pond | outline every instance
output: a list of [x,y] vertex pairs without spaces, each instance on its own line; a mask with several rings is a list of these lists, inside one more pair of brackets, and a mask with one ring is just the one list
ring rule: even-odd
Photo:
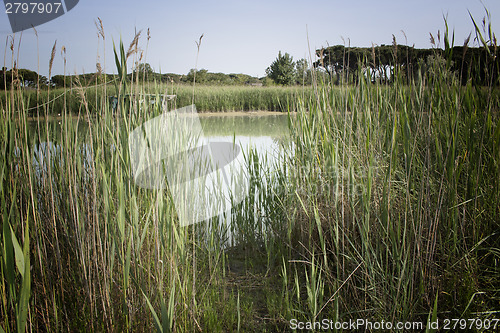
[[220,216],[218,227],[224,236],[222,247],[234,245],[257,235],[267,234],[267,223],[263,221],[263,217],[272,217],[274,212],[265,211],[271,209],[267,206],[273,200],[269,200],[269,192],[273,191],[271,182],[274,174],[283,164],[283,159],[290,155],[292,151],[289,140],[288,115],[279,113],[255,113],[241,113],[225,115],[216,114],[200,115],[200,120],[205,136],[209,141],[218,142],[236,142],[240,147],[247,160],[251,149],[258,159],[258,166],[252,165],[251,170],[252,176],[245,174],[246,179],[254,178],[255,183],[245,190],[246,198],[240,197],[236,201],[245,200],[240,206],[233,210],[233,214],[228,214],[224,217]]
[[[211,141],[222,141],[235,142],[241,145],[244,152],[251,147],[259,154],[270,154],[274,155],[288,139],[288,115],[284,113],[270,112],[232,112],[228,113],[199,113],[199,118],[203,131],[203,135]],[[45,120],[42,118],[38,121],[33,119],[28,121],[28,131],[34,136],[40,136],[42,142],[34,145],[33,150],[36,156],[37,164],[39,159],[43,160],[43,151],[49,146],[55,149],[61,145],[57,143],[51,143],[47,145],[44,141],[46,134],[47,125]],[[49,131],[51,132],[50,138],[53,139],[54,135],[61,134],[64,129],[64,120],[60,117],[56,118],[51,118],[48,122]],[[70,119],[74,126],[77,122],[79,137],[83,138],[88,132],[88,125],[84,120],[75,118]],[[60,141],[60,138],[54,141]],[[83,142],[82,145],[86,146]]]
[[[161,174],[168,182],[170,191],[181,221],[181,225],[187,225],[205,220],[209,218],[219,216],[221,222],[227,225],[231,221],[230,207],[249,196],[259,197],[260,193],[254,190],[249,192],[249,177],[247,168],[250,151],[257,157],[260,171],[259,180],[261,188],[265,188],[266,182],[265,174],[273,172],[276,167],[280,165],[283,157],[283,148],[288,145],[288,115],[281,113],[243,112],[234,112],[230,113],[201,113],[197,114],[201,128],[203,142],[210,147],[212,156],[219,154],[218,149],[234,145],[239,147],[231,159],[239,162],[245,168],[246,185],[238,188],[240,194],[238,198],[235,194],[235,186],[230,184],[225,192],[220,190],[221,186],[212,179],[198,177],[198,184],[186,186],[187,182],[183,179],[182,184],[176,187],[175,174],[166,172]],[[47,123],[42,120],[39,127],[36,120],[30,123],[31,132],[35,135],[38,127],[42,128],[39,142],[33,145],[33,168],[39,176],[46,175],[48,170],[46,160],[48,155],[57,161],[54,165],[64,166],[64,155],[61,142],[67,142],[59,136],[64,132],[64,119],[51,119],[48,123],[51,141],[44,140]],[[70,158],[80,162],[84,170],[83,175],[87,179],[90,175],[89,169],[92,162],[92,154],[88,143],[89,127],[87,123],[80,120],[75,131],[80,138],[78,142],[79,152]],[[236,174],[229,169],[232,163],[229,159],[225,162],[229,166],[209,170],[213,171],[226,170],[224,176],[226,181]],[[206,192],[199,188],[206,188],[207,182],[218,188],[218,193]],[[115,149],[113,142],[108,149],[105,144],[102,148],[114,153]],[[152,190],[154,187],[143,186],[135,178],[137,186]],[[134,154],[131,153],[132,169],[134,169]],[[212,172],[216,176],[222,177],[220,172]],[[215,204],[217,208],[209,209],[208,207]],[[129,147],[132,141],[129,136],[128,141]],[[164,140],[156,142],[164,145]],[[186,169],[184,164],[180,169]],[[218,195],[224,199],[218,200]],[[177,127],[175,133],[180,132]],[[222,142],[227,145],[221,147]],[[198,211],[193,207],[199,207]],[[165,169],[164,164],[161,168]]]
[[240,145],[244,153],[248,152],[248,149],[253,149],[260,156],[267,156],[267,162],[271,168],[275,161],[276,163],[283,146],[287,145],[289,137],[288,120],[288,115],[281,113],[232,113],[228,115],[222,114],[200,114],[200,122],[203,129],[204,136],[213,141],[234,141]]

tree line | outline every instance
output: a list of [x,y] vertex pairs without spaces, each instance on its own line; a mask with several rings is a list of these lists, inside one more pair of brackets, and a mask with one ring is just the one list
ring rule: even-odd
[[0,71],[0,89],[9,89],[12,84],[17,85],[24,88],[36,88],[40,86],[46,86],[49,84],[49,80],[45,76],[41,75],[34,71],[27,69],[19,69],[9,70],[4,66]]
[[433,63],[441,59],[444,63],[447,71],[456,75],[463,85],[469,80],[479,85],[487,85],[491,83],[498,83],[500,68],[500,50],[493,46],[480,48],[464,46],[459,46],[444,48],[419,49],[403,45],[385,45],[369,47],[346,47],[342,45],[337,45],[316,50],[317,59],[312,65],[316,68],[322,68],[339,83],[342,80],[349,82],[356,82],[356,76],[362,73],[371,77],[372,81],[391,82],[396,70],[403,78],[410,79],[418,75],[418,71],[427,72],[432,70]]
[[[197,84],[216,85],[242,85],[260,82],[260,79],[244,74],[234,74],[212,73],[205,69],[196,70],[192,68],[187,74],[163,73],[158,73],[154,71],[148,63],[141,64],[133,71],[126,76],[127,81],[151,82],[171,84],[191,84],[195,78]],[[56,75],[51,78],[51,83],[56,87],[62,87],[71,85],[76,83],[77,77],[81,85],[89,85],[97,83],[104,83],[119,79],[118,75],[114,74],[108,74],[90,73],[92,74],[74,75],[68,76],[60,75]]]
[[[259,78],[244,74],[236,74],[212,73],[205,69],[196,70],[192,68],[187,74],[163,73],[156,73],[148,63],[141,63],[130,73],[126,76],[127,81],[152,82],[162,83],[189,84],[195,79],[197,84],[216,85],[259,85],[264,84],[265,78]],[[0,72],[0,90],[10,89],[12,85],[24,88],[33,88],[50,86],[55,88],[70,87],[76,85],[88,86],[95,84],[103,84],[119,79],[118,74],[89,73],[74,75],[53,75],[50,80],[34,71],[26,69],[8,69],[4,67]]]
[[[341,81],[347,83],[355,83],[359,75],[368,76],[372,82],[391,83],[396,73],[404,79],[410,80],[417,75],[420,69],[423,73],[431,73],[435,64],[441,62],[448,73],[455,76],[464,84],[471,79],[475,85],[499,84],[500,74],[500,49],[494,46],[478,48],[468,47],[466,42],[463,46],[448,47],[444,49],[435,47],[430,49],[420,49],[404,45],[394,44],[368,47],[347,47],[340,44],[316,50],[317,59],[310,67],[306,59],[295,60],[287,53],[279,52],[277,57],[266,70],[266,77],[259,78],[244,74],[235,74],[213,73],[205,69],[191,69],[186,75],[170,73],[156,73],[148,63],[140,63],[126,78],[131,81],[166,83],[192,83],[195,79],[198,84],[217,85],[277,85],[312,84],[313,77],[330,76],[338,85]],[[13,85],[25,88],[34,88],[50,86],[58,88],[78,84],[86,86],[94,84],[103,84],[118,79],[118,75],[113,74],[91,73],[76,75],[54,75],[50,79],[29,69],[8,69],[4,67],[0,71],[0,90],[8,89]]]

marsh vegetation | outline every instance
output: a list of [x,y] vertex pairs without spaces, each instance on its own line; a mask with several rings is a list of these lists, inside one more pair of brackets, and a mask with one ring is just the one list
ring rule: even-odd
[[[133,59],[138,40],[134,39],[127,53],[122,45],[115,48],[118,74],[116,85],[77,86],[56,92],[62,96],[54,101],[52,90],[28,92],[15,84],[3,92],[0,107],[0,219],[2,224],[0,298],[0,330],[11,331],[207,331],[289,331],[291,320],[310,321],[359,319],[427,322],[428,318],[498,318],[500,307],[500,136],[497,45],[493,34],[476,26],[480,48],[490,50],[480,54],[487,81],[464,80],[471,70],[454,71],[441,51],[411,75],[395,62],[391,82],[375,82],[361,70],[348,81],[313,77],[311,87],[195,87],[194,100],[200,110],[277,110],[285,111],[293,152],[273,161],[272,173],[262,161],[267,157],[251,150],[245,153],[252,194],[229,212],[231,223],[222,229],[217,218],[181,228],[169,190],[147,190],[135,186],[131,172],[127,134],[148,119],[164,112],[161,103],[140,107],[140,94],[174,92],[178,100],[167,105],[169,111],[192,101],[192,87],[126,81],[123,69]],[[125,94],[136,96],[111,109],[106,96]],[[61,115],[54,121],[49,116],[55,107]],[[232,236],[232,247],[225,246],[229,231]],[[245,89],[252,89],[246,98],[237,94]]]

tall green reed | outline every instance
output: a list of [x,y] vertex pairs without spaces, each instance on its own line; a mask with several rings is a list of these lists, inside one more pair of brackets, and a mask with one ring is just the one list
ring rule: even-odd
[[[470,79],[464,87],[448,68],[446,59],[432,58],[410,81],[403,77],[399,68],[395,68],[393,84],[374,84],[360,72],[354,85],[335,85],[335,81],[315,81],[313,87],[296,92],[291,88],[212,88],[197,86],[196,99],[204,110],[242,110],[267,108],[299,112],[289,115],[293,151],[268,169],[265,157],[249,151],[245,154],[250,176],[250,196],[232,210],[230,227],[222,227],[216,218],[194,227],[180,227],[169,190],[146,190],[135,186],[131,172],[127,137],[130,130],[164,111],[158,97],[152,107],[141,104],[144,94],[164,94],[166,87],[159,84],[143,85],[136,76],[129,82],[123,72],[128,63],[137,64],[141,59],[138,34],[126,53],[122,42],[115,51],[117,71],[122,73],[115,88],[96,84],[90,87],[75,84],[72,91],[60,91],[63,98],[53,99],[55,91],[39,92],[47,115],[61,106],[61,117],[53,121],[29,122],[30,108],[41,103],[14,85],[3,96],[1,107],[0,159],[2,239],[1,326],[5,331],[43,330],[170,331],[244,331],[262,327],[259,321],[269,321],[267,328],[286,330],[290,319],[315,320],[323,319],[424,320],[429,317],[490,317],[498,308],[498,235],[500,180],[500,131],[496,82],[483,88]],[[242,252],[246,272],[263,266],[266,296],[257,311],[250,304],[257,303],[258,291],[245,295],[244,280],[233,290],[228,288],[228,267],[235,259],[230,250]],[[181,86],[169,88],[179,96],[171,108],[191,103],[192,89]],[[107,95],[118,95],[120,101],[117,110],[108,105]],[[262,310],[273,316],[260,319]],[[230,235],[234,249],[226,244]],[[497,70],[492,61],[490,71]]]
[[[123,75],[115,91],[104,86],[73,86],[81,104],[74,108],[68,91],[61,91],[62,98],[52,101],[53,92],[40,93],[45,99],[45,114],[51,114],[57,103],[64,103],[60,118],[29,121],[29,103],[25,103],[25,92],[16,86],[6,93],[2,105],[2,175],[2,288],[1,327],[6,331],[44,330],[53,331],[89,330],[130,331],[157,329],[161,331],[188,331],[220,325],[213,317],[205,318],[202,311],[210,304],[226,310],[233,302],[213,302],[219,293],[223,271],[223,254],[221,246],[211,247],[201,230],[207,229],[212,239],[222,238],[217,229],[180,227],[169,190],[144,190],[134,184],[129,164],[128,133],[143,122],[163,112],[159,97],[152,106],[141,104],[142,96],[153,92],[134,81],[128,82]],[[116,54],[120,68],[125,68],[128,61],[135,63],[139,60],[137,35],[126,53],[122,43]],[[118,93],[120,101],[118,109],[110,107],[106,94]],[[227,311],[228,325],[237,325],[237,314]],[[154,89],[157,94],[164,93],[159,86]]]
[[[321,294],[314,293],[314,277],[321,275],[326,295],[336,295],[323,302],[321,317],[330,319],[369,318],[376,320],[424,320],[438,295],[438,310],[465,318],[473,313],[488,318],[498,294],[491,286],[496,271],[489,261],[495,256],[499,214],[495,204],[498,193],[498,155],[493,154],[497,143],[498,113],[494,110],[499,101],[493,92],[497,87],[478,87],[471,82],[462,87],[455,74],[449,72],[446,63],[437,57],[431,57],[427,73],[422,68],[412,80],[406,82],[399,68],[394,69],[394,83],[387,85],[374,84],[360,72],[355,86],[316,83],[314,98],[299,99],[299,111],[291,126],[296,147],[292,165],[292,179],[297,204],[291,211],[289,242],[297,252],[289,252],[286,272],[299,272],[295,280],[286,277],[287,298],[291,300],[292,315],[311,320],[300,309],[313,309]],[[316,311],[312,310],[312,318],[318,319]],[[301,289],[306,298],[294,289]],[[490,70],[496,70],[492,62]]]

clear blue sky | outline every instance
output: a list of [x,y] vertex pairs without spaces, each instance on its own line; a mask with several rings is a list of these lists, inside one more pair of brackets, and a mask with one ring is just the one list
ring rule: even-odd
[[[343,43],[342,37],[353,46],[367,46],[391,43],[393,33],[399,43],[405,43],[404,30],[409,44],[421,48],[430,48],[429,31],[436,35],[438,30],[444,31],[443,15],[448,15],[448,24],[455,32],[455,43],[461,45],[473,28],[468,9],[479,23],[485,14],[483,4],[488,8],[492,17],[492,28],[500,35],[500,0],[378,0],[342,1],[332,0],[302,1],[260,0],[182,1],[80,0],[79,4],[64,16],[37,27],[39,48],[33,31],[23,31],[19,56],[19,67],[36,70],[39,57],[40,74],[47,75],[51,49],[57,39],[57,49],[52,74],[62,74],[64,70],[61,48],[65,47],[67,51],[67,73],[95,72],[98,55],[108,73],[115,72],[112,41],[118,42],[121,36],[127,48],[134,35],[135,29],[144,31],[139,45],[146,52],[146,30],[150,29],[151,37],[145,60],[157,71],[185,74],[196,65],[196,40],[204,33],[199,57],[198,68],[204,68],[212,72],[243,73],[261,77],[265,75],[265,70],[276,57],[279,51],[288,52],[296,59],[309,57],[309,45],[312,56],[316,48]],[[7,37],[12,34],[7,16],[4,10],[0,13],[0,44],[4,51]],[[106,35],[105,58],[103,44],[98,42],[95,23],[98,16],[102,19]],[[11,56],[7,54],[6,65],[10,68]],[[21,36],[18,32],[15,36],[16,48]]]

